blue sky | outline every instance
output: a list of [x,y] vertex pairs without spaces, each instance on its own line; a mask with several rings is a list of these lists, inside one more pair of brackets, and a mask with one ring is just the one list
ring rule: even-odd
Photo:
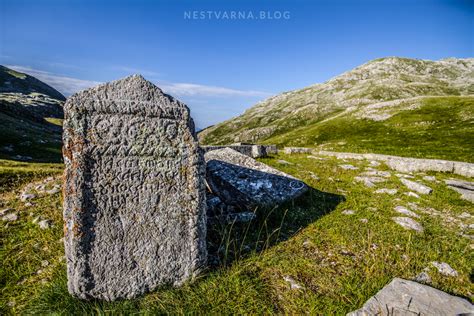
[[[399,56],[435,60],[448,57],[474,57],[474,1],[384,1],[380,0],[366,1],[277,1],[252,0],[248,1],[190,1],[172,0],[104,1],[0,0],[0,64],[12,66],[36,76],[66,94],[103,82],[120,78],[133,73],[140,73],[166,91],[189,105],[198,127],[204,127],[237,115],[257,102],[278,93],[322,82],[372,59],[387,56]],[[232,19],[231,11],[241,12],[240,18]]]

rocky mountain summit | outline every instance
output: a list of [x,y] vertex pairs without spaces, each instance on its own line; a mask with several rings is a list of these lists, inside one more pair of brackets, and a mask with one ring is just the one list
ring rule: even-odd
[[[201,131],[199,137],[204,144],[227,144],[235,142],[265,142],[289,145],[316,146],[333,140],[334,136],[326,136],[322,125],[327,125],[328,120],[344,124],[341,120],[351,121],[360,126],[369,126],[373,135],[378,123],[392,126],[390,119],[394,119],[398,115],[410,115],[423,108],[428,103],[447,100],[441,98],[448,96],[454,98],[446,101],[450,104],[465,103],[462,109],[452,108],[453,118],[468,121],[473,119],[471,108],[474,94],[474,58],[460,59],[452,58],[435,61],[390,57],[374,60],[333,78],[322,84],[317,84],[298,90],[283,93],[258,103],[241,115]],[[428,121],[426,115],[415,119],[421,128],[434,127],[436,120]]]

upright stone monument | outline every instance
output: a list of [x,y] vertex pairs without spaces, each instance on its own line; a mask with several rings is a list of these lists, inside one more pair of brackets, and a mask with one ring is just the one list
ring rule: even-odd
[[165,284],[179,285],[196,275],[206,263],[206,241],[205,164],[197,142],[193,122],[188,109],[184,104],[163,93],[160,89],[140,76],[135,75],[80,92],[70,97],[65,105],[64,140],[63,156],[65,164],[64,203],[64,224],[69,293],[83,299],[97,298],[110,301],[120,298],[131,298]]

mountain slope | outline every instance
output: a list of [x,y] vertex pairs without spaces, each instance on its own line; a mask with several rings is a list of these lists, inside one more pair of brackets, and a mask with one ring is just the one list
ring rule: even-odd
[[26,74],[15,71],[0,65],[0,158],[6,159],[57,162],[61,159],[60,151],[61,147],[61,128],[60,124],[63,117],[63,105],[65,97],[53,88],[37,79]]
[[[287,92],[270,98],[254,106],[240,116],[203,130],[198,134],[203,144],[223,144],[235,142],[257,142],[316,147],[336,141],[345,142],[347,137],[352,144],[347,147],[361,151],[373,150],[388,154],[384,149],[390,140],[383,141],[384,130],[381,126],[389,127],[396,123],[390,119],[401,113],[400,118],[425,127],[428,121],[430,127],[425,135],[430,139],[429,130],[449,129],[453,132],[457,131],[459,124],[451,128],[449,121],[439,124],[437,119],[433,119],[435,108],[430,109],[431,104],[442,102],[448,114],[452,102],[463,103],[462,107],[453,105],[453,117],[461,117],[462,128],[457,136],[467,143],[465,138],[473,133],[474,59],[446,59],[438,61],[416,60],[404,58],[390,57],[371,61],[322,84],[318,84],[299,90]],[[430,151],[429,146],[424,149],[424,138],[400,127],[395,134],[397,141],[403,143],[403,139],[419,138],[418,154],[424,154]],[[366,130],[361,138],[350,140],[355,126]],[[335,133],[334,126],[341,128],[350,122],[353,128]],[[372,146],[366,146],[363,139],[374,138],[378,142]],[[444,96],[469,96],[461,99],[434,99]],[[449,134],[436,133],[432,137],[444,137]],[[422,115],[412,111],[423,107]],[[320,133],[329,135],[321,138]],[[460,144],[453,147],[461,147],[466,144]],[[394,148],[398,155],[400,148]],[[438,157],[445,157],[441,153]]]

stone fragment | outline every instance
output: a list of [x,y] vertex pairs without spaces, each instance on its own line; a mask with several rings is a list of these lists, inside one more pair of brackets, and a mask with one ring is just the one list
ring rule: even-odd
[[398,173],[395,175],[399,178],[413,179],[414,177],[413,175],[407,174],[402,174]]
[[432,287],[415,282],[398,278],[394,278],[391,282],[365,303],[362,308],[346,315],[349,316],[378,315],[382,316],[397,315],[466,315],[474,312],[473,305],[468,301],[462,298],[451,295]]
[[2,215],[2,220],[4,221],[8,221],[10,222],[18,220],[18,215],[15,213],[10,213],[8,214],[7,214],[3,216]]
[[458,276],[458,272],[455,270],[448,264],[444,262],[439,262],[433,261],[435,262],[431,262],[431,265],[435,267],[438,271],[441,274],[445,276],[456,277]]
[[287,154],[307,153],[311,153],[313,150],[312,148],[296,147],[284,147],[284,153]]
[[431,278],[427,272],[420,272],[414,279],[414,281],[421,283],[430,284],[432,282]]
[[284,280],[289,283],[290,287],[290,289],[295,290],[303,289],[303,287],[296,282],[292,277],[288,276],[284,276]]
[[436,178],[433,176],[425,176],[424,175],[423,180],[432,182],[436,181]]
[[420,183],[402,178],[399,180],[409,189],[421,194],[429,194],[433,191],[432,190],[431,188]]
[[206,178],[212,193],[217,196],[225,203],[229,205],[233,205],[244,211],[252,210],[256,207],[261,206],[272,206],[277,205],[289,200],[296,198],[308,190],[308,187],[301,181],[289,175],[268,166],[229,148],[207,152],[205,155],[207,173]]
[[341,164],[343,165],[339,165],[339,167],[345,170],[358,170],[359,168],[350,164]]
[[256,214],[252,212],[242,212],[238,213],[229,213],[227,216],[227,222],[230,223],[246,223],[251,221],[256,218]]
[[420,218],[420,216],[406,208],[407,207],[400,206],[396,206],[394,209],[395,211],[404,215],[416,218]]
[[28,200],[33,199],[37,196],[35,194],[27,193],[23,192],[20,196],[20,200],[23,202],[27,201]]
[[342,214],[347,215],[354,215],[355,213],[355,211],[353,210],[346,210],[342,211]]
[[423,232],[423,227],[416,221],[411,218],[407,217],[393,217],[392,220],[393,220],[398,224],[404,228],[414,230],[418,232]]
[[380,194],[385,194],[394,195],[398,192],[397,189],[393,189],[381,188],[383,189],[379,189],[374,192]]
[[392,174],[388,171],[370,170],[368,171],[366,171],[360,174],[360,176],[364,176],[371,177],[375,176],[376,177],[380,177],[389,178],[391,175]]
[[415,193],[410,191],[411,192],[407,192],[404,194],[410,197],[419,198],[421,197],[419,195]]
[[465,181],[452,179],[447,179],[449,180],[445,180],[445,182],[448,186],[451,189],[461,194],[461,198],[471,202],[474,203],[474,182]]
[[360,219],[359,220],[359,221],[365,224],[366,223],[368,223],[368,219],[364,218]]
[[187,106],[170,96],[165,94],[157,87],[140,76],[135,75],[74,94],[65,104],[65,118],[63,128],[63,156],[65,164],[64,202],[65,242],[68,276],[68,291],[81,299],[102,299],[110,301],[122,298],[132,298],[166,284],[179,285],[196,276],[206,263],[206,235],[205,166],[195,133],[194,124]]
[[357,182],[361,182],[366,186],[370,188],[375,187],[377,183],[381,183],[386,181],[386,179],[385,178],[377,177],[370,177],[358,176],[354,178]]
[[42,229],[49,229],[51,226],[51,222],[48,220],[42,220],[38,222],[38,224],[41,230]]
[[279,159],[276,161],[280,164],[285,165],[292,165],[294,164],[285,160]]

